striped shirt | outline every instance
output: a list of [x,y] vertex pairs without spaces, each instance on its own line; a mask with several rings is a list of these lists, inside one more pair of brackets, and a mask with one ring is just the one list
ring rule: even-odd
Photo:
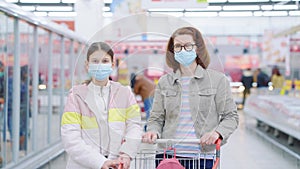
[[[189,84],[192,77],[181,77],[181,85],[182,89],[181,98],[181,110],[179,116],[179,122],[176,130],[175,137],[177,139],[197,139],[196,132],[195,134],[194,124],[192,119],[191,112],[189,104]],[[179,143],[174,146],[177,150],[178,151],[185,151],[193,153],[195,153],[199,152],[200,148],[200,147],[199,143],[189,144],[188,143],[182,144]],[[194,154],[189,154],[183,153],[185,154],[178,154],[178,156],[190,157],[194,157],[196,155]]]

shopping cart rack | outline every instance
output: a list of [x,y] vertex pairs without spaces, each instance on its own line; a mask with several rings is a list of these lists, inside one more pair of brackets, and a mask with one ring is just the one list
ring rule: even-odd
[[[164,153],[166,158],[173,158],[174,153],[176,153],[176,158],[181,164],[183,166],[187,169],[200,169],[204,168],[205,169],[208,161],[212,162],[212,169],[216,169],[219,168],[220,158],[220,151],[221,139],[218,139],[215,144],[216,144],[216,148],[214,152],[206,153],[199,151],[198,152],[176,148],[175,149],[176,152],[173,151],[176,144],[181,143],[179,144],[184,144],[199,143],[199,139],[189,139],[185,140],[171,139],[157,139],[156,142],[157,144],[143,144],[140,151],[136,157],[131,164],[131,169],[155,169],[158,164],[164,159]],[[163,145],[164,149],[158,148],[157,143],[158,144]],[[186,154],[188,154],[192,157],[186,158]],[[161,147],[163,146],[158,146]]]

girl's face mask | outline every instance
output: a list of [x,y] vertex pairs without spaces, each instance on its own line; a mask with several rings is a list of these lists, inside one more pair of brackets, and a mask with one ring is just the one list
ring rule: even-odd
[[93,77],[97,80],[103,80],[107,78],[108,78],[108,76],[112,73],[113,69],[112,68],[112,64],[110,63],[108,64],[89,64],[88,73],[91,77]]

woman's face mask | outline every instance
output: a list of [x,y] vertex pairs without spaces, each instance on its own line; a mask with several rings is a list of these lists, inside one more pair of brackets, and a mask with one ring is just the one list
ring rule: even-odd
[[182,50],[179,52],[175,52],[175,60],[181,64],[186,67],[192,64],[195,60],[195,59],[197,56],[196,52],[193,50],[190,51]]
[[108,78],[108,76],[112,73],[113,69],[112,70],[112,65],[111,63],[105,64],[92,64],[90,63],[89,65],[88,72],[90,76],[95,78],[97,80],[103,80],[107,78]]

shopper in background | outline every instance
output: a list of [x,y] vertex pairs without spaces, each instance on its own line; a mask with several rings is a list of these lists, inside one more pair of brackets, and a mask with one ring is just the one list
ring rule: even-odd
[[70,157],[68,161],[67,168],[83,168],[102,169],[117,168],[118,164],[123,163],[124,169],[130,168],[130,161],[135,155],[140,145],[142,133],[140,110],[139,106],[136,102],[133,94],[129,88],[120,84],[120,83],[109,80],[109,76],[113,69],[114,65],[113,58],[114,54],[110,46],[103,42],[96,42],[91,44],[87,52],[87,58],[85,66],[92,79],[80,85],[74,86],[71,90],[69,94],[62,118],[61,129],[62,140],[66,151]]
[[[2,129],[5,127],[1,125],[5,125],[3,123],[3,119],[4,111],[3,113],[4,103],[5,87],[4,70],[5,69],[4,66],[3,62],[0,61],[0,129],[4,130]],[[0,133],[0,145],[2,145],[2,133]],[[1,155],[0,157],[0,169],[2,166],[2,160],[3,162]],[[0,146],[0,150],[1,152],[1,147],[3,146]]]
[[[143,135],[143,142],[152,143],[157,139],[200,139],[199,143],[191,144],[185,144],[179,143],[174,147],[180,149],[184,148],[190,152],[197,152],[201,148],[201,152],[212,152],[215,148],[214,144],[220,137],[225,144],[229,137],[238,126],[238,119],[237,108],[232,96],[229,82],[225,75],[219,72],[207,68],[210,62],[210,58],[203,38],[200,32],[196,29],[192,27],[184,27],[176,30],[169,39],[167,47],[166,60],[167,65],[174,71],[161,77],[155,90],[154,101],[147,128],[148,132]],[[184,157],[193,159],[184,164],[186,168],[195,169],[198,164],[199,160],[193,160],[198,155],[192,154],[181,155]],[[213,159],[206,161],[206,168],[211,168],[213,164]],[[200,159],[200,164],[203,165],[204,161]],[[162,157],[161,154],[156,157]]]
[[[144,104],[144,110],[146,113],[146,120],[148,120],[150,115],[151,108],[152,108],[154,92],[155,88],[155,86],[154,82],[149,79],[143,75],[137,75],[136,77],[135,75],[134,88],[134,92],[136,95],[140,95]],[[146,124],[144,128],[146,132]]]
[[265,73],[259,68],[257,70],[257,78],[256,76],[257,80],[257,87],[268,87],[268,83],[270,80],[269,76]]
[[244,105],[247,95],[251,94],[250,93],[250,90],[252,86],[253,80],[253,74],[250,68],[248,68],[244,70],[243,73],[241,80],[241,81],[243,84],[245,88],[243,92],[243,100],[242,104]]
[[281,74],[278,67],[275,66],[272,71],[271,81],[274,88],[281,89],[283,87],[285,79]]

